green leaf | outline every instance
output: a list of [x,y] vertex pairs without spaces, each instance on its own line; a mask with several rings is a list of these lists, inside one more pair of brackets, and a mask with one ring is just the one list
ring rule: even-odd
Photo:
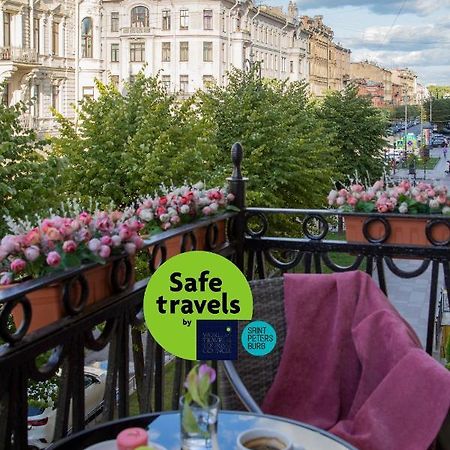
[[183,428],[186,432],[191,433],[200,433],[201,431],[198,424],[196,419],[189,404],[185,401],[183,405],[183,409],[182,414],[183,414],[182,423]]

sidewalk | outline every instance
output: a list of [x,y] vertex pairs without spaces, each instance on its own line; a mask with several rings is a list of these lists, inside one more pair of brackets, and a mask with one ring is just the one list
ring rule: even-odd
[[[416,331],[423,345],[425,345],[427,330],[427,325],[431,279],[431,265],[425,273],[418,277],[409,279],[405,279],[399,278],[390,272],[387,266],[384,265],[388,291],[388,296],[397,309]],[[425,181],[432,182],[435,184],[444,184],[450,188],[450,175],[445,173],[447,166],[446,162],[443,156],[442,148],[431,149],[430,156],[441,158],[433,170],[427,170]],[[402,260],[397,260],[393,261],[402,269],[408,271],[412,271],[420,265],[422,261]],[[393,179],[409,178],[413,181],[413,176],[408,174],[408,169],[399,169],[395,175],[391,175]],[[423,181],[424,170],[420,168],[416,170],[416,181]],[[438,288],[438,299],[439,297],[440,289],[444,284],[444,279],[442,271],[439,275]],[[450,149],[447,154],[447,158],[450,159]]]

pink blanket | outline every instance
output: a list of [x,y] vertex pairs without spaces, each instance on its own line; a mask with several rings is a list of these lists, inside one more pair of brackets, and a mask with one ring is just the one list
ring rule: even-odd
[[405,322],[369,276],[361,272],[350,272],[333,275],[285,275],[284,282],[287,335],[279,368],[274,381],[263,403],[264,412],[302,421],[330,431],[362,450],[426,450],[435,438],[450,407],[450,372],[430,357],[422,349],[418,339],[411,327]]

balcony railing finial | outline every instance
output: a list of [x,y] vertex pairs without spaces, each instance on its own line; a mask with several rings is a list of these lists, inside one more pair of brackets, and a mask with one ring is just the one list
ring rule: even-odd
[[234,168],[233,169],[232,175],[232,179],[236,180],[237,179],[242,179],[241,167],[241,163],[243,158],[243,149],[242,145],[238,142],[236,142],[232,147],[231,152],[231,156]]

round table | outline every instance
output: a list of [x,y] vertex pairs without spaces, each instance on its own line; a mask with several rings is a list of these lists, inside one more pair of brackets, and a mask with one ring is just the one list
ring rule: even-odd
[[[357,450],[338,437],[312,426],[280,417],[236,411],[220,411],[218,421],[218,447],[222,450],[230,450],[235,449],[237,436],[243,431],[254,428],[262,428],[280,431],[290,437],[298,449],[311,450]],[[54,450],[58,449],[71,450],[81,450],[98,443],[115,439],[119,432],[126,428],[133,427],[140,427],[148,430],[150,440],[163,446],[168,450],[180,450],[180,416],[178,411],[147,414],[109,422],[75,434],[57,442],[50,448]],[[115,450],[115,446],[105,443],[105,446],[97,446],[98,450]]]

